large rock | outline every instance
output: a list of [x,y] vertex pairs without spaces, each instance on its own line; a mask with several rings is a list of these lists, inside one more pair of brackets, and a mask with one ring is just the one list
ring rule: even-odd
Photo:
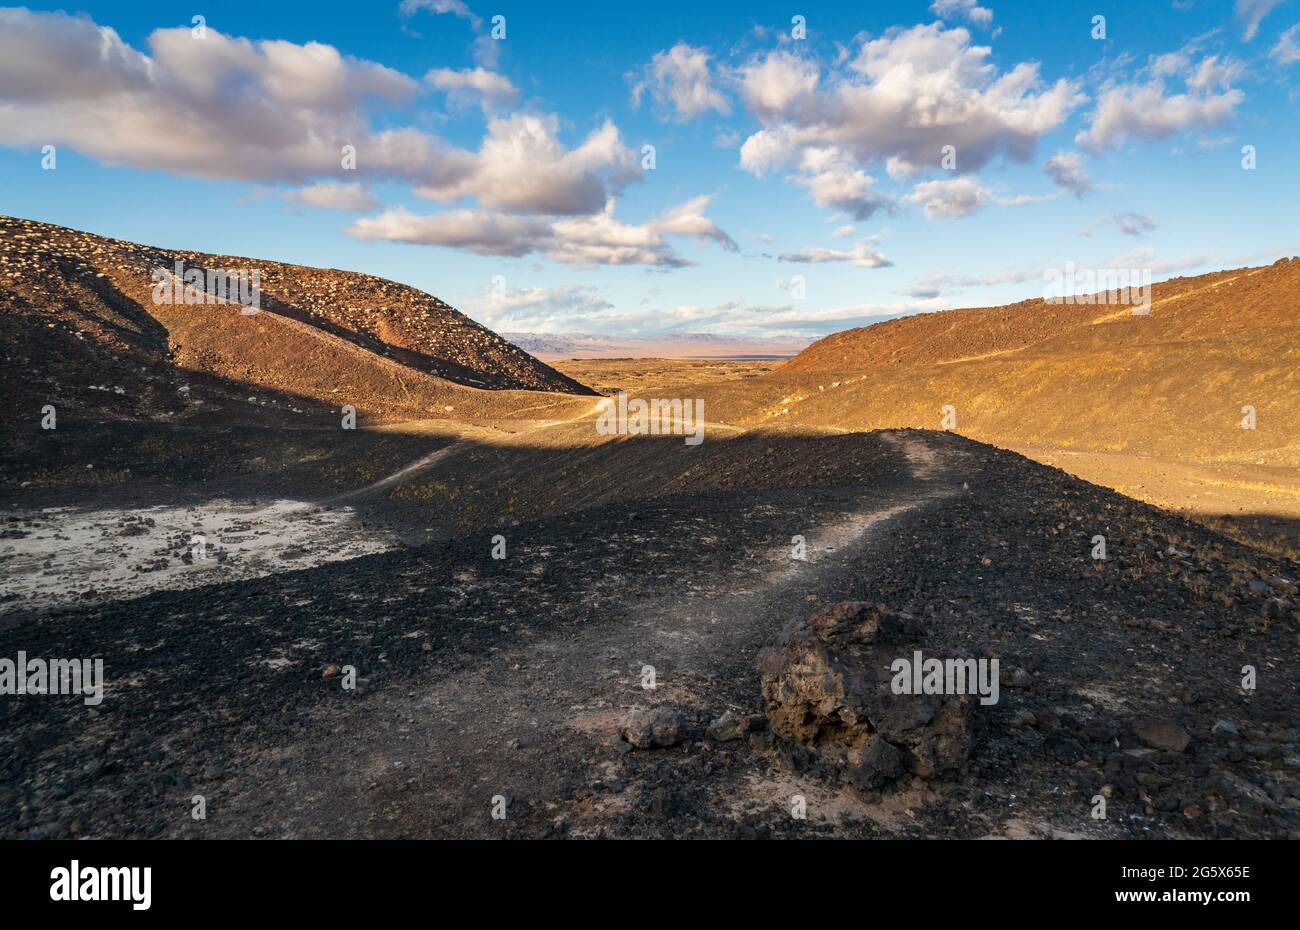
[[928,777],[963,766],[973,742],[971,720],[974,698],[964,695],[895,694],[891,688],[891,663],[900,658],[910,659],[925,629],[922,623],[906,614],[863,602],[842,602],[786,625],[773,645],[759,653],[763,706],[774,733],[812,750],[822,761],[838,766],[849,783],[873,789],[905,773]]
[[621,735],[632,746],[639,749],[671,747],[683,741],[689,734],[688,724],[683,714],[675,708],[666,704],[650,708],[634,707],[628,712],[621,729]]

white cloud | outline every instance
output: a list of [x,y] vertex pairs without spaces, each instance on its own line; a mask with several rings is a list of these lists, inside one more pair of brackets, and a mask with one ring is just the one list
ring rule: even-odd
[[448,183],[473,167],[474,156],[412,127],[372,131],[364,110],[375,100],[402,104],[419,93],[420,83],[383,65],[342,55],[328,44],[230,38],[209,27],[203,39],[194,38],[189,28],[159,29],[147,36],[148,55],[129,47],[112,28],[98,26],[88,18],[8,8],[0,11],[0,133],[0,142],[17,147],[60,143],[106,163],[208,178],[301,183],[315,177],[341,174],[342,146],[355,146],[358,177],[386,176],[417,182]]
[[909,162],[905,159],[897,156],[890,156],[886,162],[886,171],[890,178],[896,181],[904,181],[914,177],[921,171],[920,167]]
[[889,198],[874,189],[875,179],[853,164],[846,153],[834,147],[810,147],[803,149],[799,165],[800,171],[794,178],[796,183],[808,189],[815,203],[822,207],[842,211],[857,220],[865,220],[878,211],[892,209],[893,205]]
[[[1132,83],[1110,82],[1100,93],[1087,130],[1078,132],[1075,143],[1096,151],[1119,145],[1129,137],[1148,141],[1162,139],[1183,131],[1212,127],[1231,119],[1244,99],[1243,92],[1230,86],[1240,73],[1240,66],[1230,61],[1222,61],[1216,56],[1206,56],[1194,65],[1186,53],[1180,52],[1154,57]],[[1181,93],[1166,93],[1167,78],[1182,77],[1186,89]]]
[[1234,11],[1243,28],[1243,39],[1248,42],[1255,37],[1262,19],[1275,8],[1281,4],[1282,0],[1236,0]]
[[1040,195],[1031,195],[1027,194],[1008,196],[997,196],[992,198],[994,203],[1000,206],[1013,207],[1048,202],[1058,199],[1061,195],[1061,191],[1051,193]]
[[451,14],[457,17],[465,19],[476,29],[481,25],[482,19],[474,13],[463,0],[402,0],[398,11],[404,16],[410,16],[421,11],[426,11],[438,14]]
[[642,95],[648,90],[658,106],[674,109],[678,119],[687,121],[711,110],[725,114],[730,113],[730,105],[726,98],[712,83],[709,51],[680,42],[665,51],[657,52],[645,69],[641,80],[634,86],[632,94],[634,104],[639,106]]
[[982,26],[988,26],[992,21],[994,15],[992,10],[978,5],[977,0],[934,0],[930,7],[931,12],[940,17],[949,20],[962,18]]
[[379,200],[359,182],[345,183],[322,182],[287,192],[282,195],[287,202],[322,209],[334,209],[352,212],[366,212],[379,206]]
[[832,234],[834,238],[848,238],[854,235],[856,228],[852,225],[843,225],[836,228]]
[[893,263],[875,249],[875,240],[864,240],[856,243],[851,250],[840,250],[812,247],[796,252],[779,255],[779,260],[784,262],[813,264],[833,262],[848,262],[857,267],[871,269],[891,267]]
[[1061,151],[1055,154],[1046,161],[1043,168],[1044,172],[1057,187],[1074,194],[1078,199],[1093,190],[1094,184],[1084,168],[1082,157],[1077,153]]
[[429,183],[416,187],[416,194],[445,203],[472,196],[485,206],[508,213],[576,215],[599,213],[610,196],[641,175],[639,165],[630,150],[623,146],[617,126],[608,121],[591,133],[576,149],[567,149],[558,141],[558,119],[553,115],[518,114],[492,120],[471,169],[442,184]]
[[988,192],[971,177],[962,177],[951,180],[935,180],[922,182],[916,185],[912,193],[903,199],[922,206],[925,216],[930,219],[943,218],[955,219],[969,215],[979,209],[989,197]]
[[716,226],[714,222],[705,216],[704,212],[712,201],[712,195],[700,195],[666,211],[648,225],[653,229],[664,234],[693,237],[702,240],[710,240],[729,251],[738,251],[738,246],[732,238]]
[[[807,171],[808,152],[834,152],[834,172],[820,183],[835,191],[851,180],[862,189],[869,175],[854,176],[853,171],[879,161],[896,181],[937,166],[943,146],[954,146],[963,171],[976,171],[999,155],[1018,161],[1030,159],[1040,137],[1055,128],[1086,99],[1075,82],[1062,79],[1048,86],[1040,79],[1038,63],[1023,62],[1004,72],[989,61],[990,47],[972,45],[968,29],[935,23],[890,31],[878,38],[866,40],[823,80],[817,64],[780,50],[757,57],[736,72],[746,105],[764,126],[741,145],[741,165],[758,176],[786,166],[797,170],[793,179],[817,195],[816,174]],[[884,205],[871,196],[859,200],[858,218]]]
[[[155,30],[148,38],[149,55],[132,49],[112,30],[83,17],[0,9],[0,139],[0,143],[20,147],[61,143],[107,163],[209,178],[302,184],[334,178],[354,185],[374,178],[409,182],[420,195],[446,202],[469,198],[493,212],[562,215],[600,213],[609,198],[640,177],[639,163],[622,144],[617,126],[607,120],[573,150],[560,143],[555,115],[518,114],[492,120],[477,153],[455,147],[437,136],[409,126],[373,130],[367,111],[373,102],[409,103],[427,86],[504,103],[517,93],[508,79],[487,69],[432,69],[423,83],[376,63],[345,56],[329,45],[228,37],[209,27],[201,40],[185,28]],[[343,147],[355,149],[355,170],[343,170]],[[314,197],[339,199],[341,189],[323,188]]]
[[1300,24],[1296,24],[1284,31],[1270,53],[1271,57],[1281,65],[1288,66],[1300,61]]
[[464,209],[432,215],[418,215],[403,207],[389,208],[377,216],[358,219],[348,230],[349,235],[365,240],[383,240],[466,249],[481,255],[518,256],[532,252],[549,233],[549,224],[541,218],[515,216],[482,210]]
[[738,76],[744,101],[747,107],[764,121],[777,121],[804,103],[809,103],[820,79],[817,66],[785,51],[773,51],[760,60],[755,60],[739,69]]
[[612,332],[632,336],[670,335],[688,333],[718,333],[733,336],[767,338],[813,336],[906,314],[945,308],[944,301],[910,301],[891,304],[826,307],[796,303],[758,305],[732,300],[708,306],[689,304],[618,313],[584,311],[581,305],[584,295],[573,295],[574,311],[568,312],[563,306],[569,295],[558,294],[553,302],[559,305],[553,312],[546,306],[546,298],[539,296],[540,306],[535,320],[520,319],[510,327],[536,332]]
[[600,315],[613,308],[613,304],[603,298],[593,286],[561,285],[552,288],[538,287],[507,289],[498,294],[488,288],[474,306],[472,316],[497,331],[562,332],[578,329],[586,330],[597,326]]
[[502,75],[481,67],[457,70],[445,68],[431,69],[423,79],[432,86],[448,93],[451,99],[465,101],[476,99],[486,106],[497,108],[508,107],[516,101],[519,95],[517,89],[509,79]]
[[736,243],[703,214],[712,197],[700,196],[679,205],[640,225],[624,223],[614,215],[614,200],[608,201],[604,209],[596,214],[555,219],[517,216],[485,210],[458,210],[432,215],[417,215],[402,207],[387,210],[375,217],[358,219],[347,231],[358,239],[393,241],[458,248],[485,255],[520,256],[538,252],[555,261],[583,265],[639,265],[680,267],[694,263],[675,254],[667,237],[688,237],[717,243],[729,250],[736,249]]

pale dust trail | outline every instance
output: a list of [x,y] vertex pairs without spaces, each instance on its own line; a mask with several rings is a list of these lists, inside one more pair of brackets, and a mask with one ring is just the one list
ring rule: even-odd
[[[434,451],[371,484],[335,497],[316,505],[322,507],[351,500],[390,488],[426,471],[434,465],[461,453],[473,445],[471,441],[461,440]],[[585,419],[599,412],[603,397],[593,403],[592,407],[572,417],[558,420],[548,420],[514,435],[524,436]]]
[[[734,656],[754,654],[794,611],[810,609],[809,602],[831,603],[842,594],[836,578],[844,556],[866,544],[897,518],[956,492],[948,477],[945,449],[930,449],[920,437],[887,434],[906,457],[917,487],[886,492],[853,513],[828,519],[805,513],[808,560],[793,561],[789,546],[778,543],[760,555],[765,567],[711,573],[689,599],[682,596],[684,582],[665,573],[660,591],[623,605],[621,622],[587,624],[568,632],[503,645],[489,666],[457,670],[419,690],[384,688],[371,695],[360,719],[330,731],[330,752],[310,741],[296,744],[274,763],[302,773],[330,804],[295,814],[315,824],[339,822],[343,829],[364,831],[370,818],[383,818],[391,796],[375,791],[377,781],[392,782],[394,771],[435,773],[427,786],[404,789],[401,804],[409,810],[434,811],[454,821],[465,811],[460,827],[473,830],[483,785],[509,784],[524,797],[558,777],[554,768],[578,752],[590,752],[590,739],[608,743],[632,698],[714,711],[720,707],[719,676]],[[607,809],[576,811],[574,835],[599,832],[617,818],[620,801]],[[261,816],[268,787],[231,799],[232,818]],[[647,663],[669,670],[650,699],[631,684]],[[520,732],[525,746],[546,746],[542,756],[520,756],[520,748],[500,736]],[[592,758],[592,772],[616,773],[609,752]],[[757,800],[767,786],[755,783],[739,801]],[[450,766],[449,747],[473,746]]]

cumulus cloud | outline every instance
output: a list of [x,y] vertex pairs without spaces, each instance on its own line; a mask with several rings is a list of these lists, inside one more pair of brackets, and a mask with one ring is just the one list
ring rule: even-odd
[[1049,85],[1040,78],[1038,63],[1024,62],[1002,72],[989,59],[991,48],[972,44],[969,30],[937,22],[905,29],[895,28],[846,52],[824,78],[819,64],[781,49],[757,56],[735,71],[744,103],[763,125],[740,147],[741,166],[759,176],[775,170],[790,169],[792,180],[808,189],[819,205],[847,211],[860,220],[890,203],[873,190],[868,165],[883,163],[891,179],[906,180],[937,166],[945,146],[954,146],[963,171],[976,171],[1000,155],[1019,162],[1030,159],[1040,138],[1057,126],[1086,99],[1075,82],[1063,79]]
[[[107,163],[209,178],[302,184],[327,178],[390,179],[411,183],[419,195],[446,202],[472,197],[491,211],[559,216],[602,212],[607,199],[641,176],[639,166],[608,120],[572,150],[559,141],[555,115],[518,114],[491,120],[478,152],[465,151],[424,130],[403,126],[374,130],[366,111],[374,102],[407,103],[428,86],[503,103],[517,93],[509,80],[485,68],[431,70],[423,83],[379,64],[346,56],[327,44],[231,38],[209,28],[200,40],[187,28],[155,30],[147,39],[148,55],[130,47],[112,30],[84,17],[10,9],[0,13],[0,145],[65,144]],[[344,146],[354,150],[355,170],[343,170]],[[343,189],[323,188],[313,196],[338,200]]]
[[431,12],[435,14],[450,14],[466,20],[476,29],[482,24],[481,18],[474,13],[463,0],[402,0],[398,11],[404,16],[410,16],[422,11]]
[[678,119],[687,121],[711,110],[725,114],[730,113],[730,104],[722,92],[715,87],[712,81],[709,52],[705,49],[679,42],[667,50],[656,53],[633,88],[632,97],[634,105],[639,106],[642,96],[648,91],[657,105],[674,111]]
[[1043,171],[1056,186],[1080,198],[1093,190],[1094,184],[1084,168],[1082,157],[1077,153],[1061,151],[1049,158],[1044,164]]
[[860,168],[856,168],[845,152],[837,148],[811,146],[804,149],[800,158],[799,171],[794,178],[796,183],[808,189],[815,203],[822,207],[842,211],[857,220],[865,220],[878,211],[893,209],[893,203],[888,197],[874,189],[875,179]]
[[1296,24],[1284,31],[1270,53],[1271,57],[1281,65],[1288,66],[1300,61],[1300,24]]
[[854,235],[855,231],[855,227],[852,225],[843,225],[836,228],[832,234],[834,238],[848,238]]
[[501,108],[508,107],[518,99],[518,90],[509,79],[502,75],[481,67],[477,68],[456,70],[445,68],[431,69],[423,78],[429,85],[448,93],[450,99],[462,102],[478,101],[486,107]]
[[387,210],[375,217],[359,218],[347,231],[358,239],[393,241],[458,248],[485,255],[517,257],[538,252],[555,261],[581,265],[643,265],[676,268],[694,263],[677,255],[668,240],[669,236],[715,242],[732,251],[737,244],[704,214],[712,198],[703,195],[679,205],[642,224],[626,224],[614,215],[615,202],[611,198],[600,213],[559,219],[518,216],[492,211],[467,209],[422,216],[400,207]]
[[745,103],[765,126],[746,140],[741,151],[742,166],[757,174],[796,162],[805,147],[831,145],[861,163],[892,159],[892,172],[937,164],[943,145],[955,146],[964,170],[976,170],[1001,153],[1020,162],[1031,157],[1039,137],[1057,126],[1085,99],[1073,82],[1064,79],[1045,87],[1037,63],[1021,63],[1002,73],[989,61],[990,47],[971,45],[968,29],[932,24],[894,30],[866,42],[823,87],[817,65],[782,51],[771,52],[739,70]]
[[535,250],[539,242],[548,235],[550,226],[543,218],[514,216],[485,210],[463,209],[432,215],[418,215],[404,207],[389,208],[377,216],[358,219],[348,230],[349,234],[359,239],[392,241],[466,249],[482,255],[505,256],[520,256]]
[[989,193],[971,177],[962,177],[950,180],[934,180],[919,183],[904,200],[921,206],[926,217],[931,219],[942,218],[954,219],[966,216],[978,210],[989,197]]
[[[1101,91],[1087,129],[1078,133],[1075,138],[1077,144],[1096,151],[1120,145],[1129,137],[1148,141],[1163,139],[1180,132],[1211,127],[1230,120],[1244,99],[1244,93],[1232,85],[1242,71],[1237,63],[1210,54],[1193,63],[1190,54],[1184,51],[1153,57],[1132,82],[1111,81]],[[1167,83],[1174,78],[1183,80],[1184,90],[1178,93],[1167,92]]]
[[893,263],[875,249],[875,240],[864,240],[856,243],[851,250],[841,250],[813,247],[796,252],[779,255],[779,260],[784,262],[813,264],[833,262],[848,262],[856,267],[871,269],[891,267]]
[[366,212],[379,206],[379,200],[359,182],[345,183],[321,182],[284,193],[282,198],[290,203],[314,208],[342,210],[352,212]]
[[0,115],[0,143],[19,147],[61,143],[107,163],[209,178],[302,183],[316,176],[340,174],[343,145],[355,146],[357,174],[444,184],[472,168],[474,156],[414,128],[371,129],[364,110],[373,101],[403,103],[418,94],[420,83],[383,65],[346,56],[327,44],[230,38],[209,27],[201,40],[187,28],[157,29],[146,39],[149,55],[132,49],[114,31],[83,16],[0,9]]
[[696,197],[666,211],[650,224],[653,229],[664,234],[693,237],[702,240],[712,241],[729,251],[738,251],[738,244],[703,214],[713,200],[712,195],[703,195]]
[[631,151],[622,144],[618,128],[607,120],[574,149],[567,149],[558,139],[558,119],[555,115],[518,114],[492,120],[471,168],[448,179],[447,183],[427,183],[415,188],[418,195],[445,203],[472,196],[482,205],[508,213],[575,215],[601,212],[609,196],[641,176],[639,165]]
[[930,7],[931,12],[942,18],[950,20],[962,18],[982,26],[988,26],[993,20],[993,10],[978,5],[977,0],[934,0]]
[[1243,40],[1248,41],[1252,40],[1257,33],[1262,19],[1275,8],[1281,4],[1282,0],[1236,0],[1234,11],[1243,28]]
[[738,76],[744,101],[747,107],[763,121],[778,121],[804,104],[812,104],[814,92],[820,80],[818,66],[785,51],[774,51],[761,58],[754,60],[739,69]]

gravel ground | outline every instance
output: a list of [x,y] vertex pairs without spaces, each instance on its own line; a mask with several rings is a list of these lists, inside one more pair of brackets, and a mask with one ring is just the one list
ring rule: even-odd
[[[507,557],[492,559],[494,530],[308,569],[60,612],[0,631],[0,656],[103,657],[108,682],[103,703],[91,708],[74,696],[25,696],[0,700],[0,837],[877,836],[1289,837],[1300,827],[1300,732],[1297,728],[1297,564],[1273,559],[1187,522],[1012,454],[946,434],[902,430],[861,435],[851,482],[779,489],[685,493],[503,528]],[[847,788],[806,749],[778,741],[762,727],[756,655],[787,621],[846,598],[883,603],[927,621],[927,652],[1001,660],[1001,701],[977,712],[975,747],[963,771],[930,781],[906,777],[875,792]],[[631,748],[618,734],[634,705],[667,707],[682,718],[682,733],[663,749]],[[754,722],[745,737],[722,742],[706,735],[707,723],[727,711]],[[806,537],[808,561],[790,559],[793,536]],[[1107,561],[1090,558],[1095,535],[1106,535]],[[1243,665],[1257,670],[1254,690],[1241,688]],[[793,795],[806,799],[807,817],[792,816]],[[835,437],[824,454],[841,456],[845,437]],[[1107,798],[1106,817],[1094,818],[1097,796]]]

